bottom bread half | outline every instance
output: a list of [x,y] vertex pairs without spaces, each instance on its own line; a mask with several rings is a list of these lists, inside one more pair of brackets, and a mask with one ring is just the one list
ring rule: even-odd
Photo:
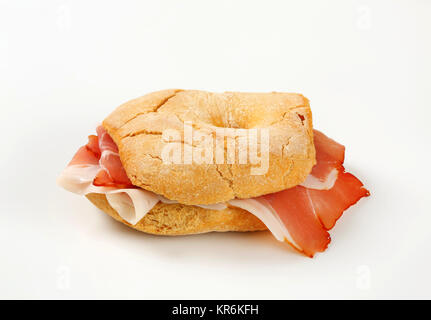
[[86,196],[95,206],[117,220],[137,230],[152,234],[163,235],[182,235],[211,232],[214,231],[220,232],[233,231],[255,231],[268,230],[260,220],[250,213],[242,209],[234,207],[229,207],[223,210],[214,210],[206,209],[194,206],[179,204],[169,204],[159,203],[142,219],[136,225],[132,225],[123,220],[117,212],[109,204],[104,194],[99,194],[91,193]]

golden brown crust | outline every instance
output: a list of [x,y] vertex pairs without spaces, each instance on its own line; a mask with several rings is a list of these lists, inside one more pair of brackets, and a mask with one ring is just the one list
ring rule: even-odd
[[[184,204],[209,204],[227,201],[234,198],[248,198],[279,191],[300,184],[309,173],[315,162],[315,154],[312,129],[312,118],[308,100],[300,94],[288,93],[239,93],[235,92],[213,93],[202,91],[172,89],[151,93],[123,104],[104,120],[103,125],[119,147],[120,157],[128,176],[134,185],[161,195]],[[185,145],[197,151],[203,148],[199,143],[189,145],[184,138],[184,123],[191,123],[192,128],[213,136],[216,128],[269,129],[269,170],[264,175],[251,175],[251,169],[260,165],[246,164],[167,164],[162,161],[162,150],[167,144],[161,134],[167,129],[174,129],[182,134],[178,142],[183,149]],[[227,157],[226,144],[222,148],[223,158]]]
[[116,211],[110,206],[104,194],[97,194],[93,193],[86,196],[94,205],[115,219],[137,230],[148,233],[162,235],[181,235],[203,233],[214,231],[222,232],[229,231],[253,231],[268,230],[258,218],[246,211],[235,207],[229,207],[223,210],[213,210],[180,204],[167,204],[159,203],[142,219],[135,225],[131,225],[122,219]]

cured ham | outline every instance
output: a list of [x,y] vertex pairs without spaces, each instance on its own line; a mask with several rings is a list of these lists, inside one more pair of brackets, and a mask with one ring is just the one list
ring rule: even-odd
[[[321,190],[311,189],[299,186],[257,198],[258,201],[265,202],[277,213],[290,235],[298,245],[294,247],[305,254],[311,257],[317,252],[323,252],[327,247],[330,242],[330,236],[327,231],[333,227],[344,211],[361,199],[361,198],[369,195],[369,193],[358,179],[349,173],[343,172],[339,174],[334,186],[329,190]],[[292,244],[290,240],[286,242]]]
[[278,241],[287,242],[295,248],[300,251],[302,251],[301,247],[297,244],[288,231],[285,226],[282,222],[279,216],[269,204],[265,201],[261,199],[254,198],[250,199],[235,199],[228,201],[228,204],[245,210],[253,214],[263,222],[268,229]]
[[99,162],[101,169],[97,175],[93,183],[97,186],[106,186],[124,188],[129,188],[133,187],[133,186],[128,177],[121,162],[120,157],[118,151],[118,147],[103,127],[99,126],[96,131],[98,135],[98,144],[100,151],[100,155]]
[[[369,196],[369,192],[358,179],[351,174],[346,172],[343,166],[344,158],[344,147],[315,129],[314,131],[316,155],[316,162],[308,179],[308,187],[298,186],[275,193],[262,196],[257,198],[258,201],[265,202],[277,213],[292,238],[298,245],[294,247],[311,257],[317,252],[321,252],[326,249],[330,241],[329,230],[333,227],[344,211],[364,197]],[[309,186],[320,181],[321,185],[327,185],[330,180],[331,188],[314,188]]]
[[[342,145],[329,138],[321,132],[314,130],[314,141],[316,152],[316,164],[312,169],[311,173],[301,185],[275,193],[249,199],[234,199],[224,203],[199,206],[205,208],[215,210],[224,210],[228,205],[241,208],[255,215],[267,226],[277,240],[286,242],[299,251],[311,257],[316,253],[324,251],[328,246],[331,240],[328,230],[333,227],[344,211],[364,197],[368,196],[369,192],[358,179],[351,174],[346,172],[343,166],[345,149]],[[58,183],[68,190],[79,194],[98,193],[104,193],[108,201],[124,220],[133,225],[137,223],[160,201],[166,203],[178,203],[162,196],[133,186],[127,176],[120,159],[117,146],[103,127],[99,125],[96,136],[90,134],[88,144],[79,149],[68,166],[59,177]]]
[[[267,201],[277,214],[293,239],[299,247],[294,247],[309,256],[313,256],[315,252],[323,252],[327,247],[330,241],[330,235],[322,226],[318,216],[314,212],[313,204],[310,200],[307,188],[299,186],[293,188],[287,189],[280,192],[267,195],[260,197],[260,201]],[[292,242],[286,241],[290,244]]]
[[112,206],[125,221],[132,225],[136,224],[160,201],[159,196],[149,191],[137,188],[124,188],[95,186],[93,182],[100,169],[100,165],[69,165],[60,175],[57,180],[58,184],[67,190],[80,195],[84,195],[92,193],[105,194],[107,201]]
[[328,230],[332,229],[336,222],[341,216],[345,210],[356,203],[362,198],[370,195],[369,191],[363,187],[361,181],[351,174],[346,172],[340,172],[334,186],[329,190],[323,190],[307,189],[307,191],[315,213],[321,222],[324,228]]
[[96,176],[93,182],[94,185],[99,186],[123,188],[134,188],[133,184],[129,180],[119,157],[118,148],[115,143],[103,127],[99,126],[96,131],[99,136],[91,135],[88,138],[88,143],[79,149],[69,164],[69,166],[76,165],[88,166],[93,165],[98,165],[100,166]]
[[[85,195],[91,193],[105,194],[108,202],[118,213],[125,221],[132,225],[136,225],[159,201],[165,203],[179,203],[176,201],[170,200],[162,196],[149,191],[134,187],[125,175],[124,169],[119,161],[118,150],[116,145],[103,127],[97,127],[98,136],[90,135],[87,144],[79,149],[69,164],[57,179],[57,183],[65,189],[71,192],[81,195]],[[223,203],[207,205],[200,205],[200,207],[213,210],[224,210],[227,206]]]
[[316,163],[311,172],[311,176],[316,178],[323,182],[327,179],[330,174],[334,172],[334,169],[340,169],[343,165],[345,154],[345,147],[342,145],[331,139],[319,131],[313,129],[314,143],[316,151]]
[[88,136],[88,141],[87,145],[81,147],[76,153],[68,165],[98,165],[100,156],[101,155],[98,143],[98,137],[93,135]]

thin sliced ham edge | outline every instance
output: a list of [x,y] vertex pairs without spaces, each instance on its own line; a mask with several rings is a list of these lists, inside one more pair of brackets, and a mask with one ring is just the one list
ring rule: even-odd
[[334,185],[338,177],[339,170],[337,168],[333,168],[325,177],[323,181],[320,179],[311,174],[308,175],[303,183],[299,184],[302,186],[309,189],[322,190],[330,190]]
[[[216,210],[223,210],[227,208],[227,205],[224,203],[214,203],[216,204],[198,205],[194,205],[205,209]],[[158,195],[159,199],[162,203],[169,204],[178,204],[179,202],[175,200],[172,200],[160,195]]]
[[308,193],[308,189],[300,186],[296,186],[279,192],[262,196],[258,198],[266,200],[280,218],[283,225],[285,225],[291,236],[297,244],[297,249],[308,256],[312,257],[314,253],[324,251],[327,247],[330,241],[329,233],[322,227],[320,220],[314,209]]
[[106,198],[109,203],[119,214],[123,219],[132,225],[136,225],[159,201],[158,197],[153,193],[148,191],[136,189],[117,189],[119,190],[110,191],[106,193]]
[[100,165],[94,165],[87,166],[77,165],[72,165],[67,167],[60,175],[57,180],[58,184],[67,190],[80,195],[84,195],[92,193],[105,194],[108,202],[126,222],[135,225],[159,202],[159,197],[152,192],[136,188],[127,188],[121,189],[113,187],[107,187],[95,186],[92,182],[100,170]]
[[98,144],[101,155],[99,159],[99,164],[101,168],[93,183],[98,186],[106,186],[124,188],[131,188],[134,186],[129,179],[121,162],[117,146],[113,140],[107,132],[102,126],[98,126],[96,130],[98,135]]
[[283,224],[278,215],[268,203],[262,199],[234,199],[227,202],[234,207],[238,207],[251,213],[261,220],[265,225],[269,229],[276,239],[282,242],[285,241],[292,245],[295,248],[300,251],[302,251],[301,247],[296,243],[286,228],[285,224]]
[[[147,190],[136,188],[123,188],[96,186],[93,183],[93,181],[101,169],[100,165],[70,165],[63,170],[57,180],[57,184],[69,191],[81,195],[85,195],[91,193],[105,194],[108,202],[118,213],[124,220],[130,224],[135,225],[160,201],[164,203],[178,203],[177,201],[171,200]],[[200,205],[198,207],[214,210],[224,210],[227,206],[223,203],[218,204]]]

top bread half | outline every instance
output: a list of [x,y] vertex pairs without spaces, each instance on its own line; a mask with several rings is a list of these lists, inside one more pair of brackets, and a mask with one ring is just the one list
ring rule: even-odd
[[[315,163],[315,152],[313,141],[312,117],[308,100],[300,94],[290,93],[242,93],[236,92],[214,93],[204,91],[171,89],[151,93],[121,105],[103,121],[103,125],[118,146],[122,163],[129,178],[134,185],[187,205],[220,203],[236,198],[249,198],[275,192],[295,186],[303,182]],[[242,149],[237,147],[228,151],[228,146],[239,145],[243,135],[250,141],[252,132],[256,133],[256,154],[262,162],[240,161]],[[177,161],[166,161],[165,153],[167,145],[179,147],[183,151]],[[186,151],[190,151],[192,155],[210,154],[213,161],[189,161]],[[261,171],[265,148],[267,144],[267,167]],[[197,132],[199,139],[188,140],[189,131]],[[214,143],[208,144],[207,136],[213,138]],[[220,130],[226,134],[221,139],[218,134]],[[250,149],[250,144],[245,144],[246,151]],[[268,144],[263,138],[267,132]]]

